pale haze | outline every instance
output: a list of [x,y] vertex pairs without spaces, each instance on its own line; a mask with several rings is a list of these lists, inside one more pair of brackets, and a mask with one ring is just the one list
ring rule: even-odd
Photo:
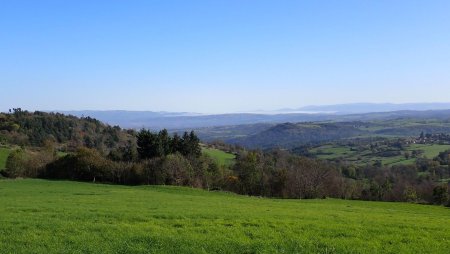
[[293,108],[309,105],[361,102],[450,102],[450,1],[121,1],[3,1],[0,7],[0,84],[2,92],[0,99],[0,112],[13,107],[20,107],[31,110],[102,110],[115,109],[215,113]]

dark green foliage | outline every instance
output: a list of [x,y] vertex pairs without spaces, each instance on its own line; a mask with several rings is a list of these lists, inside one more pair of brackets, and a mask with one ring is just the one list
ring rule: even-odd
[[182,140],[178,134],[176,132],[172,137],[170,145],[171,150],[170,153],[174,153],[182,150],[182,144],[183,146]]
[[234,167],[241,184],[241,191],[243,194],[254,195],[262,195],[262,180],[263,174],[261,164],[261,154],[256,152],[251,152],[239,157]]
[[328,166],[317,161],[306,158],[293,155],[280,151],[272,153],[265,153],[253,151],[239,155],[233,168],[239,181],[239,192],[243,194],[263,196],[268,196],[298,198],[321,198],[327,196],[336,196],[332,189],[334,179],[339,178],[336,168]]
[[86,148],[81,148],[74,154],[70,154],[58,159],[55,161],[47,165],[47,169],[40,177],[55,179],[65,179],[87,181],[106,181],[109,177],[109,162],[99,154],[97,150]]
[[180,151],[177,152],[179,152],[185,156],[189,156],[198,157],[201,155],[201,151],[200,142],[199,138],[195,135],[194,130],[189,133],[185,132],[183,135],[181,142],[182,145]]
[[440,186],[436,186],[433,190],[433,203],[436,204],[440,205],[444,205],[448,204],[449,200],[449,193],[448,186],[446,185],[438,185]]
[[372,180],[370,183],[368,188],[363,190],[362,195],[365,199],[378,201],[385,200],[387,193],[391,191],[392,189],[392,185],[387,179],[382,183],[381,184],[376,181]]
[[142,129],[137,135],[137,149],[140,159],[146,159],[163,156],[163,150],[159,139],[159,135],[155,133],[153,133],[148,130]]
[[[76,152],[57,159],[47,164],[46,169],[40,172],[39,177],[51,179],[65,179],[83,181],[101,182],[133,185],[142,184],[161,184],[202,187],[208,188],[214,185],[214,179],[219,179],[219,172],[215,162],[204,157],[195,158],[192,162],[179,153],[171,154],[161,157],[157,157],[140,161],[131,161],[127,162],[120,160],[114,161],[104,157],[96,149],[82,148]],[[195,165],[195,170],[192,165]]]
[[380,160],[376,160],[373,165],[375,167],[382,167],[382,161]]
[[158,137],[159,141],[161,147],[160,147],[162,155],[167,155],[171,153],[176,152],[176,150],[171,147],[171,138],[169,135],[167,130],[165,128],[158,133]]
[[259,133],[243,138],[237,138],[229,141],[246,147],[255,148],[263,148],[261,149],[281,147],[288,148],[293,148],[301,144],[305,144],[316,143],[333,140],[355,136],[364,134],[364,131],[359,128],[360,122],[352,122],[348,123],[322,123],[318,124],[314,123],[286,123],[277,125]]
[[162,166],[164,159],[162,158],[154,158],[145,161],[141,164],[143,164],[143,177],[146,184],[161,185],[165,184],[166,183],[167,173],[163,171]]
[[450,150],[446,150],[448,151],[440,152],[439,155],[434,159],[437,161],[442,165],[448,165],[450,168]]
[[154,133],[149,130],[143,129],[137,134],[137,150],[139,154],[139,159],[149,159],[153,158],[166,156],[170,154],[180,153],[184,156],[198,158],[201,154],[200,140],[192,130],[190,133],[187,132],[186,131],[181,139],[176,133],[173,137],[170,137],[166,129],[161,130],[159,133]]
[[136,145],[135,145],[130,141],[125,145],[117,148],[109,152],[108,158],[114,161],[121,161],[130,162],[135,161],[138,159],[138,155]]

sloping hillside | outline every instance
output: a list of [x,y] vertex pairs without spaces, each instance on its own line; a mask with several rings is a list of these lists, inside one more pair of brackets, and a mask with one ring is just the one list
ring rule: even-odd
[[351,122],[351,123],[286,123],[277,125],[259,133],[246,137],[230,140],[230,142],[235,143],[252,148],[271,148],[275,147],[288,148],[294,147],[303,144],[316,143],[361,135],[369,133],[359,128],[360,123],[355,123]]
[[209,192],[188,188],[161,186],[150,186],[132,187],[83,183],[35,180],[2,180],[0,184],[0,252],[5,253],[447,253],[450,248],[450,214],[447,208],[412,204],[334,200],[281,200],[249,197],[217,192]]
[[[360,121],[340,122],[319,122],[297,123],[286,123],[275,125],[265,125],[265,128],[254,129],[256,133],[251,132],[252,126],[245,126],[230,128],[228,133],[225,135],[225,141],[251,148],[260,148],[265,149],[278,147],[287,149],[308,144],[315,144],[343,139],[361,137],[418,137],[422,132],[427,133],[450,133],[450,121],[446,119],[422,118],[399,118],[387,120]],[[207,138],[215,131],[209,129],[209,134],[203,131],[202,135]],[[237,133],[242,133],[245,135],[238,135]],[[220,134],[216,133],[214,135],[218,136]],[[232,133],[236,133],[233,138]]]
[[32,146],[37,147],[44,146],[49,143],[57,144],[67,150],[81,146],[85,146],[91,148],[96,148],[100,150],[110,150],[133,140],[133,131],[123,130],[118,126],[111,126],[89,117],[78,117],[56,113],[49,113],[37,111],[33,112],[26,111],[15,108],[13,112],[6,114],[0,113],[0,144],[3,143],[24,146]]

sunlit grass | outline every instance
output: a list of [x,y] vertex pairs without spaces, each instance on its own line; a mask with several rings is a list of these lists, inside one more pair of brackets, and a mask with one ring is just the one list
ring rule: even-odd
[[233,164],[235,159],[235,155],[230,153],[225,152],[221,150],[212,148],[204,148],[202,149],[203,153],[204,153],[208,155],[215,160],[216,160],[219,165],[227,166]]
[[439,155],[440,152],[443,152],[447,150],[450,150],[450,145],[429,144],[428,144],[412,144],[408,150],[422,150],[427,158],[431,159]]
[[131,187],[59,181],[29,180],[2,180],[0,184],[0,253],[7,253],[447,253],[450,248],[450,210],[443,207],[396,203],[332,200],[283,200],[248,197],[218,192],[208,192],[196,189],[164,186],[149,186]]

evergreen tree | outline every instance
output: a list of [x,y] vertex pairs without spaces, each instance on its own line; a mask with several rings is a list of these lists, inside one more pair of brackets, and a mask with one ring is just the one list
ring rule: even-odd
[[186,156],[189,154],[189,145],[190,137],[188,133],[189,132],[184,132],[184,133],[181,140],[181,144],[179,152],[183,155]]
[[171,153],[177,153],[177,152],[181,153],[182,149],[182,140],[180,136],[176,133],[172,136],[174,137],[171,139],[170,147]]
[[160,131],[158,135],[160,144],[162,151],[161,150],[162,155],[166,156],[171,153],[171,139],[166,129],[164,129]]
[[200,139],[195,135],[194,131],[191,131],[189,137],[189,148],[190,154],[198,158],[201,154]]
[[137,135],[137,150],[140,158],[143,159],[147,159],[151,158],[158,157],[161,155],[161,148],[158,136],[148,130],[142,129]]

